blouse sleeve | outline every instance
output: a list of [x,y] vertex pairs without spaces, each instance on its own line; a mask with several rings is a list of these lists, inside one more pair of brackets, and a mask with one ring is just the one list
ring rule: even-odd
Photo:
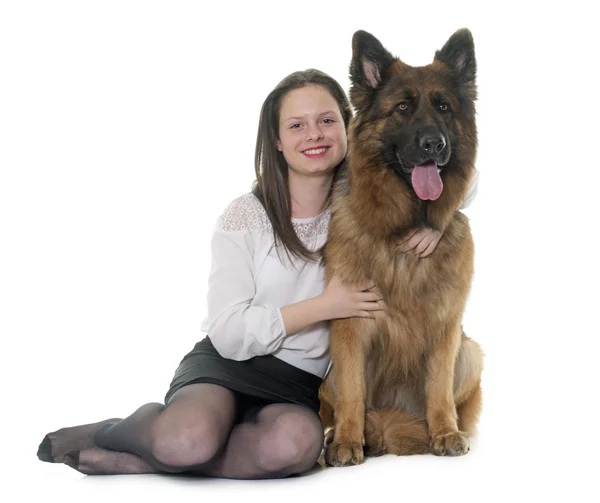
[[256,293],[254,257],[254,245],[251,234],[246,230],[225,231],[217,226],[212,236],[211,249],[212,255],[208,289],[208,334],[215,348],[221,356],[238,361],[250,359],[255,356],[269,354],[278,349],[286,335],[285,328],[280,309],[268,304],[262,305],[253,305],[253,299]]
[[474,199],[477,193],[478,187],[479,171],[475,170],[472,178],[469,185],[466,196],[460,209],[464,209],[470,206]]

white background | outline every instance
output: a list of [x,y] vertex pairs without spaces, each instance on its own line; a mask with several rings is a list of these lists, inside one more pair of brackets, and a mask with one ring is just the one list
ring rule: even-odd
[[[549,497],[573,501],[595,501],[598,469],[598,302],[597,193],[600,180],[598,156],[598,80],[592,76],[600,43],[590,2],[502,2],[498,4],[420,1],[275,2],[21,1],[0,3],[0,309],[2,410],[0,439],[1,491],[17,491],[11,502],[33,496],[45,501],[197,501],[241,495],[251,501],[375,500],[383,497],[401,501],[540,501]],[[143,403],[162,400],[180,359],[198,339],[205,308],[210,232],[218,215],[232,199],[248,191],[253,177],[254,145],[260,107],[268,92],[289,72],[314,66],[330,74],[347,90],[352,34],[362,28],[377,36],[390,51],[413,65],[427,64],[456,28],[471,28],[478,62],[479,194],[468,211],[476,245],[476,273],[464,321],[464,328],[485,350],[484,406],[479,435],[467,457],[452,459],[429,456],[374,459],[359,467],[326,470],[306,477],[276,481],[199,480],[158,476],[85,477],[65,466],[40,463],[34,454],[48,430],[129,414]]]

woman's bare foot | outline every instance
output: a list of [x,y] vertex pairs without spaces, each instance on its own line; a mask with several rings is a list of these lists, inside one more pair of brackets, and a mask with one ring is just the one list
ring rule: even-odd
[[141,458],[133,454],[109,450],[98,447],[92,447],[80,451],[77,450],[69,452],[64,455],[64,463],[69,466],[82,473],[90,475],[131,474],[161,473],[160,471],[152,467]]
[[112,418],[100,422],[72,427],[64,428],[48,434],[44,438],[41,443],[38,450],[37,455],[40,460],[47,462],[62,463],[66,454],[72,451],[81,451],[96,446],[94,439],[96,433],[102,426],[120,421],[120,418]]

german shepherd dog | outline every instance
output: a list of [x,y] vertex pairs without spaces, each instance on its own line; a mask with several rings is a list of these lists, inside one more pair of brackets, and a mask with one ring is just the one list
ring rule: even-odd
[[[332,367],[320,389],[321,406],[320,415],[329,434],[324,453],[328,466],[345,466],[363,463],[365,455],[429,453],[454,456],[468,453],[481,408],[481,375],[484,357],[479,346],[462,332],[462,316],[472,280],[474,248],[467,218],[458,211],[465,197],[474,168],[477,145],[475,113],[476,87],[476,62],[471,32],[465,28],[454,33],[428,66],[411,67],[389,53],[375,37],[363,30],[353,34],[350,100],[356,112],[348,131],[349,142],[346,175],[334,188],[328,242],[324,251],[327,283],[335,272],[347,283],[373,282],[387,306],[373,318],[354,318],[332,320],[330,340]],[[434,252],[425,258],[399,251],[396,243],[411,232],[424,226],[444,232]]]

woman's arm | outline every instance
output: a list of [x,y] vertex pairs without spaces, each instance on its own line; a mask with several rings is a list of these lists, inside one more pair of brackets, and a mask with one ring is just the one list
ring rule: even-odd
[[476,170],[474,170],[473,175],[468,188],[466,196],[460,209],[464,209],[470,206],[474,199],[477,193],[478,188],[479,172]]
[[281,311],[287,333],[291,334],[304,329],[318,322],[333,319],[355,317],[363,317],[374,318],[376,311],[386,308],[381,297],[375,293],[367,291],[372,285],[351,285],[342,283],[338,276],[333,276],[322,295],[300,302],[282,307]]
[[273,353],[280,347],[285,337],[300,331],[316,323],[336,318],[357,317],[374,317],[374,311],[384,309],[381,297],[374,293],[366,291],[371,285],[346,285],[335,276],[329,283],[322,294],[306,300],[278,308],[270,304],[251,305],[256,293],[254,278],[253,243],[250,234],[242,231],[228,232],[217,229],[213,235],[212,244],[212,258],[208,294],[208,333],[215,348],[224,357],[236,360],[245,360],[255,356]]
[[271,304],[251,305],[256,293],[254,274],[253,244],[251,234],[246,231],[225,231],[217,227],[211,241],[211,266],[208,289],[208,332],[214,346],[223,357],[238,360],[244,360],[260,355],[270,354],[279,348],[286,333],[284,322],[279,309]]

